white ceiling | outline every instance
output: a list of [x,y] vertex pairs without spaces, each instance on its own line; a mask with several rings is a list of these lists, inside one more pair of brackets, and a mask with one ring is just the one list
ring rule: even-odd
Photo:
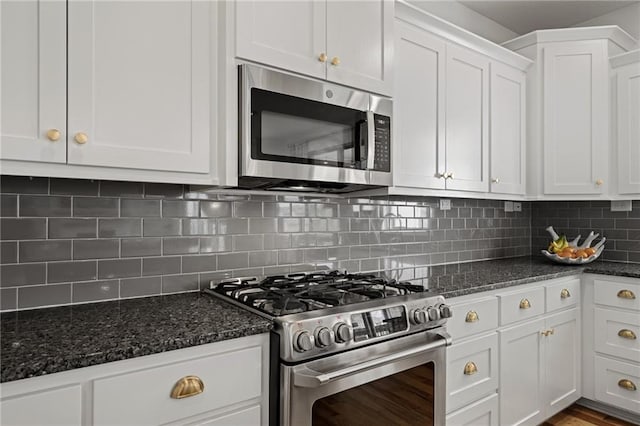
[[465,6],[485,16],[507,28],[519,34],[524,34],[534,30],[569,27],[640,1],[620,1],[616,0],[604,1],[576,1],[556,0],[534,1],[520,0],[522,1],[496,0],[490,1],[478,0],[476,1],[459,1]]

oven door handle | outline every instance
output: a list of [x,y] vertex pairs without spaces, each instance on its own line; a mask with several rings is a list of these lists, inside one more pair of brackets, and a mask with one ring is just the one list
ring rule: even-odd
[[357,373],[407,358],[451,344],[451,338],[449,334],[445,332],[438,332],[439,339],[434,342],[418,346],[368,361],[362,362],[339,370],[323,373],[313,370],[306,366],[296,371],[293,376],[293,382],[295,386],[307,388],[316,388],[335,380]]

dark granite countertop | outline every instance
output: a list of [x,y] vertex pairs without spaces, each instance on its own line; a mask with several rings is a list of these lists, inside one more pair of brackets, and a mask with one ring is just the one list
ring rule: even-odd
[[640,278],[640,264],[608,262],[597,260],[592,263],[584,265],[562,265],[554,263],[541,256],[534,256],[465,263],[436,266],[431,267],[428,282],[429,289],[448,298],[519,285],[528,283],[584,273],[589,273]]
[[[182,294],[6,313],[1,315],[0,364],[1,374],[0,383],[178,349],[270,331],[271,322],[206,294],[187,293]],[[640,264],[631,264],[597,261],[589,265],[569,266],[555,264],[541,257],[516,258],[429,267],[428,288],[448,298],[518,285],[543,280],[585,273],[592,273],[640,278]]]
[[134,299],[6,313],[1,314],[0,368],[1,372],[0,382],[11,381],[178,349],[266,332],[270,330],[272,325],[270,321],[205,294],[187,293]]

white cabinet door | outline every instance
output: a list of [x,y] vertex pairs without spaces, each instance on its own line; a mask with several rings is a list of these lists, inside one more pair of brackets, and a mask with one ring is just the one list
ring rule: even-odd
[[488,100],[489,58],[459,47],[447,45],[446,66],[447,85],[445,119],[446,145],[446,171],[450,176],[446,183],[447,189],[485,192],[489,191],[488,176],[488,142],[488,119],[489,105]]
[[593,40],[595,41],[561,42],[545,45],[543,52],[543,110],[544,130],[543,134],[544,162],[544,193],[549,194],[598,194],[606,192],[607,183],[609,138],[608,131],[608,60],[606,54],[606,40]]
[[394,169],[394,185],[398,186],[443,189],[446,181],[439,176],[444,172],[444,115],[440,113],[444,108],[444,88],[445,44],[442,40],[398,21],[396,28],[396,63],[394,89],[394,130],[395,134]]
[[618,156],[618,186],[620,194],[640,194],[640,118],[640,71],[640,64],[636,63],[619,68],[617,76],[617,102]]
[[327,55],[326,46],[326,2],[310,0],[282,1],[245,0],[236,2],[236,56],[250,60],[324,79],[326,75],[326,63],[319,60],[321,54]]
[[446,426],[497,426],[500,424],[498,420],[498,395],[494,393],[494,394],[481,400],[468,405],[461,409],[447,416],[446,421]]
[[507,425],[538,425],[544,420],[543,407],[541,399],[541,388],[543,376],[543,362],[540,341],[545,323],[543,318],[517,326],[499,331],[500,339],[500,423]]
[[491,64],[491,79],[490,83],[491,93],[490,99],[491,109],[491,141],[490,145],[491,157],[490,173],[491,183],[491,193],[524,194],[525,164],[525,140],[526,130],[525,119],[526,90],[525,86],[526,74],[518,70],[499,63],[495,62]]
[[[70,164],[206,173],[210,167],[211,73],[211,3],[198,1],[175,1],[127,2],[84,1],[68,3],[68,160]],[[82,134],[86,135],[86,143],[77,143]]]
[[50,425],[69,426],[82,424],[82,390],[81,385],[74,385],[53,390],[49,390],[5,399],[0,403],[0,423],[4,425],[17,426],[33,426]]
[[[394,16],[392,0],[336,1],[329,0],[326,4],[327,15],[327,52],[328,56],[327,79],[342,84],[382,94],[391,95],[392,89],[393,36],[392,32]],[[335,57],[340,63],[334,64]]]
[[547,317],[545,330],[552,330],[553,334],[542,337],[544,357],[544,366],[545,382],[543,396],[546,409],[545,418],[549,418],[575,402],[581,395],[581,340],[580,309],[571,309],[566,311]]
[[0,35],[1,41],[0,54],[1,74],[0,95],[0,159],[66,163],[66,2],[58,0],[38,1],[0,1]]

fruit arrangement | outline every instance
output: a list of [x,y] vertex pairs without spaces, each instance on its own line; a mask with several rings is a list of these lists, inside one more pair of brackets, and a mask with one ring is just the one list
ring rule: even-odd
[[584,241],[579,245],[581,234],[571,241],[568,241],[565,235],[559,236],[551,226],[545,229],[550,233],[552,240],[547,250],[542,250],[542,254],[548,258],[557,262],[567,264],[582,264],[591,262],[598,258],[604,249],[605,237],[603,237],[597,244],[592,247],[591,244],[600,235],[592,231]]

